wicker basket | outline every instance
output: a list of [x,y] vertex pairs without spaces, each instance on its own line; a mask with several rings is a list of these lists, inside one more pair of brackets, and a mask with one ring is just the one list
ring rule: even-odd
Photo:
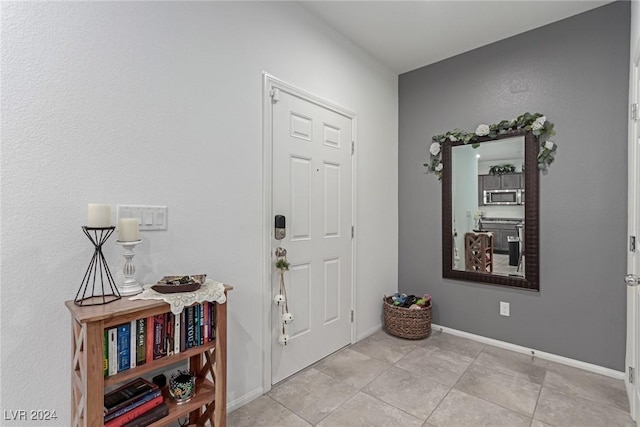
[[422,339],[428,337],[431,331],[431,301],[426,309],[412,309],[394,306],[391,297],[383,297],[384,327],[389,334],[406,339]]

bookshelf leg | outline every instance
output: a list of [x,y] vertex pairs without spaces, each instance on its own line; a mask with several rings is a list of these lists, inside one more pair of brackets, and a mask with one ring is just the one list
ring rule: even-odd
[[227,355],[226,351],[227,341],[227,303],[222,304],[216,304],[216,328],[217,332],[216,337],[215,357],[216,371],[215,381],[214,424],[217,427],[226,427],[226,388],[227,366]]

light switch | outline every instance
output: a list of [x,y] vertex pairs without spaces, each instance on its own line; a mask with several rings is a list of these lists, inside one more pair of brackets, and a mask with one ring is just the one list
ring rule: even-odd
[[145,225],[149,225],[149,226],[153,225],[153,212],[149,211],[144,211],[143,214],[143,224]]
[[134,205],[117,205],[117,219],[122,218],[139,218],[140,231],[144,231],[167,230],[167,216],[168,210],[167,206]]

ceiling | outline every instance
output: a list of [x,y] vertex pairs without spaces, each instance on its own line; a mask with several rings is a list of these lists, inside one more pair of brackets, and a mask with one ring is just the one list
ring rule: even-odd
[[439,0],[404,1],[399,0],[375,1],[362,0],[358,1],[300,1],[301,5],[391,69],[400,74],[515,35],[601,6],[612,1],[578,0],[509,0],[496,1],[474,0]]

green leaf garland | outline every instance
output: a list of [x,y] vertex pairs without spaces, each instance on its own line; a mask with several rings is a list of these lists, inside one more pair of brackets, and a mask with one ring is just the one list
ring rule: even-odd
[[431,144],[429,148],[430,154],[429,162],[424,164],[428,172],[433,172],[441,181],[443,172],[442,155],[442,145],[447,142],[462,142],[466,144],[471,144],[474,149],[479,147],[478,137],[486,137],[494,139],[511,131],[516,130],[531,131],[533,135],[538,137],[540,148],[537,158],[539,169],[544,170],[554,161],[557,145],[548,139],[555,135],[554,124],[548,121],[544,115],[540,113],[531,114],[527,112],[512,120],[503,120],[496,124],[486,125],[481,123],[473,133],[463,131],[457,128],[444,134],[433,136]]

